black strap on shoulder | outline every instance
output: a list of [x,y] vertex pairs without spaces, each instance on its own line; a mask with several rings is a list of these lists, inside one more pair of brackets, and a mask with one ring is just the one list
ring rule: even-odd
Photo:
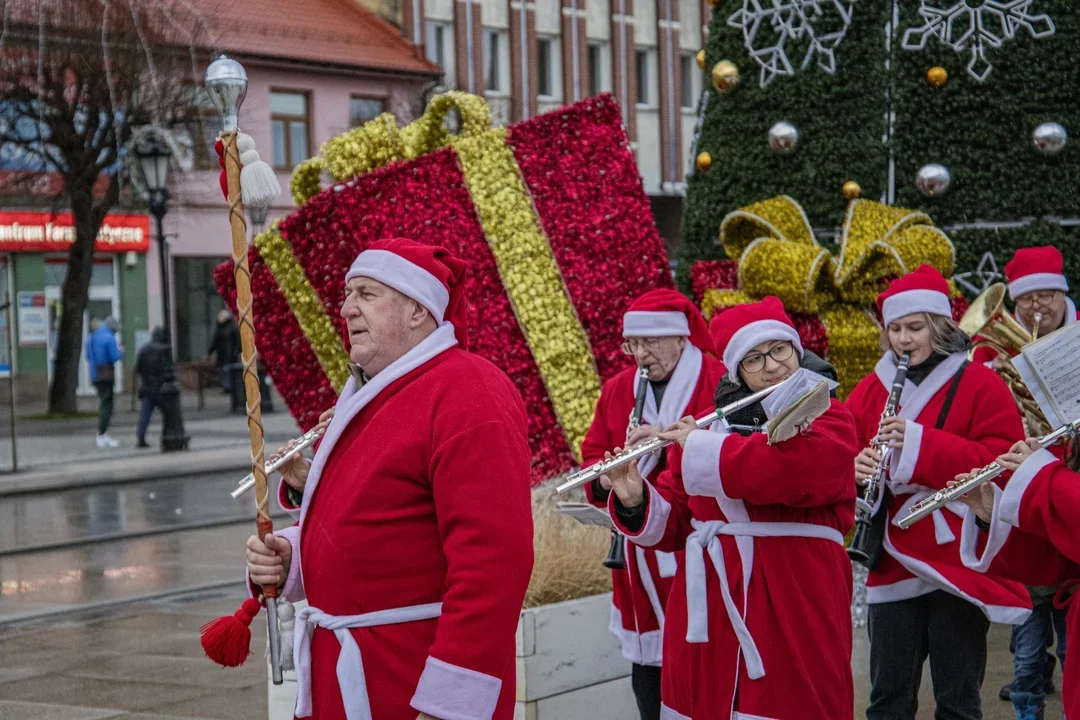
[[961,380],[966,368],[970,364],[966,359],[959,368],[953,377],[935,427],[935,429],[941,430],[946,420]]

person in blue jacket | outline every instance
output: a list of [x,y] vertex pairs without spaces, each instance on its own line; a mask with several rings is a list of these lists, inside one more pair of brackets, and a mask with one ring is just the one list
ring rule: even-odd
[[86,343],[86,354],[91,380],[95,387],[99,398],[99,410],[98,431],[96,442],[97,448],[114,448],[120,444],[108,435],[107,431],[112,417],[114,401],[115,363],[121,360],[123,356],[115,338],[120,326],[114,317],[108,316],[88,337]]

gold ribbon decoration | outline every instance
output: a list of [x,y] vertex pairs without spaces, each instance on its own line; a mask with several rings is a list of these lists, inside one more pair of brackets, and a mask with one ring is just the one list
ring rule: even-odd
[[881,328],[871,308],[889,278],[901,276],[923,264],[932,265],[948,278],[953,272],[956,251],[948,237],[924,214],[858,198],[849,204],[839,243],[838,257],[817,242],[803,208],[789,196],[777,196],[730,213],[721,223],[719,240],[729,257],[738,258],[738,290],[711,289],[705,293],[702,305],[707,318],[718,309],[758,300],[770,294],[781,299],[789,312],[817,315],[825,325],[830,361],[838,371],[842,397],[851,391],[861,378],[872,371],[880,355],[878,344]]

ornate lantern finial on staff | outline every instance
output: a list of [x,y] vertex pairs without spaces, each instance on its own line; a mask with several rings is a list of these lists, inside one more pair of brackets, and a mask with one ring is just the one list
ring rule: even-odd
[[[269,515],[267,477],[265,472],[264,443],[252,308],[251,282],[244,205],[266,207],[281,191],[275,173],[255,152],[253,139],[238,130],[238,112],[247,92],[247,76],[242,64],[222,54],[207,67],[205,82],[208,94],[222,116],[223,130],[220,138],[223,148],[224,171],[227,181],[225,187],[229,209],[240,334],[257,515],[257,532],[260,539],[273,532],[273,522]],[[207,655],[220,664],[232,666],[241,664],[250,652],[250,631],[247,626],[258,611],[257,601],[247,601],[237,614],[204,625],[202,643]],[[274,684],[282,684],[281,648],[276,601],[278,590],[276,586],[263,586],[263,597],[266,601],[270,656]]]

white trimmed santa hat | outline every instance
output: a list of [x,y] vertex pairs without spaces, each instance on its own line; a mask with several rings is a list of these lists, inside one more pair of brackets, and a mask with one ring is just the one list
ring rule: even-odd
[[923,312],[953,318],[948,283],[942,274],[934,267],[924,264],[914,271],[892,281],[888,289],[880,294],[877,299],[877,305],[882,314],[884,324],[888,325],[898,319],[916,313]]
[[702,351],[715,355],[713,344],[705,320],[698,308],[685,296],[676,290],[666,289],[656,289],[647,292],[632,302],[623,319],[623,334],[624,338],[639,337],[687,337],[690,343]]
[[465,290],[467,263],[455,257],[442,247],[427,245],[408,239],[395,238],[374,242],[359,254],[350,267],[345,278],[346,283],[357,277],[369,277],[390,287],[413,299],[428,310],[440,326],[447,322],[453,324],[459,347],[468,349],[468,323]]
[[1018,297],[1031,292],[1050,290],[1069,291],[1069,286],[1063,271],[1063,257],[1059,250],[1054,246],[1019,248],[1004,269],[1010,298],[1015,301]]
[[737,378],[737,366],[753,348],[761,343],[774,340],[791,342],[801,357],[803,349],[797,330],[786,312],[781,300],[771,295],[758,302],[737,305],[726,310],[714,317],[710,325],[710,329],[715,347],[722,352],[722,360],[730,377]]

